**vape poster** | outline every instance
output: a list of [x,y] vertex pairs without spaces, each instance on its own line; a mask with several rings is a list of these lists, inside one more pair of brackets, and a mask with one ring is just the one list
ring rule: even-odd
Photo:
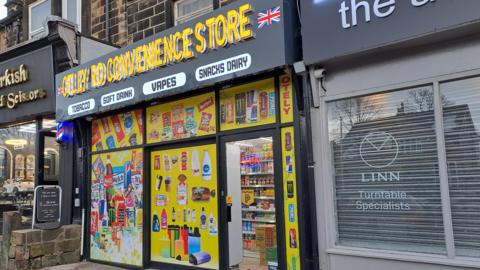
[[157,151],[151,153],[151,220],[151,257],[152,261],[195,267],[213,269],[219,269],[218,196],[216,162],[216,144]]
[[279,93],[280,97],[280,109],[281,123],[286,123],[293,122],[293,96],[292,77],[290,73],[280,76],[279,81],[280,89]]
[[282,155],[283,180],[284,200],[285,229],[287,270],[300,270],[300,243],[298,226],[297,185],[295,167],[294,131],[294,127],[286,127],[281,129]]
[[119,148],[139,145],[143,144],[143,114],[141,109],[137,109],[137,110],[106,117],[92,121],[92,134],[91,143],[93,152],[98,151],[115,149]]
[[174,140],[194,137],[212,134],[216,133],[215,92],[204,94],[190,98],[158,105],[147,108],[147,142],[151,143]]
[[133,149],[135,150],[122,151],[97,155],[92,155],[91,197],[90,248],[90,257],[95,260],[138,266],[142,266],[143,211],[143,156],[142,149]]
[[276,119],[276,96],[274,78],[264,80],[231,88],[220,91],[220,126],[221,130],[228,130],[261,125],[275,123]]

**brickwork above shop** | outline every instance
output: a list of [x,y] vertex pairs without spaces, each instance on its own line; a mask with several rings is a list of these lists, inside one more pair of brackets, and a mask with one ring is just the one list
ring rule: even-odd
[[128,38],[130,42],[134,42],[165,30],[167,25],[166,20],[166,11],[169,6],[166,0],[127,0],[127,11],[128,33]]

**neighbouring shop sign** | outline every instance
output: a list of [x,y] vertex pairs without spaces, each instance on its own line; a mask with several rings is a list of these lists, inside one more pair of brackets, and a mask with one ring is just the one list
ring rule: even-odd
[[[48,46],[7,60],[0,63],[0,122],[12,122],[24,119],[29,118],[33,115],[51,113],[55,111],[54,79],[52,46]],[[9,110],[15,110],[10,113]]]
[[314,64],[388,45],[407,41],[416,38],[430,36],[454,28],[480,23],[480,1],[476,0],[451,1],[431,0],[307,0],[302,2],[302,33],[305,64]]
[[172,28],[108,54],[90,62],[60,74],[56,78],[57,100],[57,119],[66,120],[101,111],[111,110],[154,98],[181,93],[237,77],[260,72],[292,63],[294,59],[292,40],[288,35],[292,12],[279,0],[247,0],[235,2],[189,22]]
[[34,201],[34,218],[33,227],[43,229],[51,229],[56,228],[60,226],[60,219],[61,211],[60,207],[61,203],[61,186],[38,186],[35,188]]

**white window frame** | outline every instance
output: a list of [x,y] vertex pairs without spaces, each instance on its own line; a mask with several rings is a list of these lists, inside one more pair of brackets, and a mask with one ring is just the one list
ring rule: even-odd
[[[480,68],[466,71],[407,82],[360,90],[354,92],[320,96],[320,105],[318,109],[312,112],[312,117],[317,117],[321,120],[316,123],[315,118],[312,118],[312,129],[319,131],[317,137],[320,142],[315,145],[313,150],[318,153],[316,157],[320,165],[315,167],[316,182],[321,183],[322,192],[316,202],[321,201],[320,212],[324,212],[321,217],[317,216],[318,228],[324,232],[319,244],[325,253],[320,255],[320,259],[329,260],[324,256],[338,255],[390,260],[451,266],[457,267],[480,268],[480,258],[460,256],[455,254],[452,217],[449,192],[449,188],[443,121],[443,110],[440,93],[440,84],[454,80],[460,80],[480,76]],[[328,117],[328,111],[327,104],[336,100],[394,91],[426,84],[433,85],[435,102],[434,106],[435,126],[437,137],[437,145],[441,198],[446,251],[444,255],[398,251],[369,248],[350,247],[336,243],[338,235],[336,208],[336,193],[333,172],[333,162],[329,140]],[[319,86],[313,78],[314,85]]]
[[[179,17],[178,14],[178,5],[182,3],[190,1],[191,0],[179,0],[174,2],[174,25],[176,25],[186,22],[187,20],[184,21],[185,18],[189,18],[192,19],[207,13],[213,10],[213,0],[211,0],[211,5],[201,9],[193,13],[188,14],[190,15]],[[179,21],[183,21],[180,23],[179,22]]]
[[[32,13],[32,9],[37,6],[47,1],[48,0],[39,0],[29,5],[28,10],[29,8],[28,23],[29,35],[29,39],[33,38],[36,34],[43,32],[45,29],[44,25],[38,29],[34,31],[32,31],[32,27],[31,20],[33,14]],[[50,9],[51,11],[51,6]]]
[[[81,17],[82,13],[81,12],[82,6],[81,2],[83,1],[81,0],[76,0],[76,7],[77,15],[76,13],[77,21],[78,22],[71,22],[74,23],[78,26],[78,31],[81,32],[81,23],[82,19]],[[62,0],[62,18],[69,21],[68,18],[68,0]]]

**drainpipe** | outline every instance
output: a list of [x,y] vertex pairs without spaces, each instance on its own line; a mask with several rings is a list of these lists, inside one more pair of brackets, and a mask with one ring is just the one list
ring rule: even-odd
[[106,19],[105,26],[106,40],[109,44],[111,42],[109,30],[110,26],[109,21],[109,9],[110,11],[109,4],[109,0],[105,0],[105,21]]

